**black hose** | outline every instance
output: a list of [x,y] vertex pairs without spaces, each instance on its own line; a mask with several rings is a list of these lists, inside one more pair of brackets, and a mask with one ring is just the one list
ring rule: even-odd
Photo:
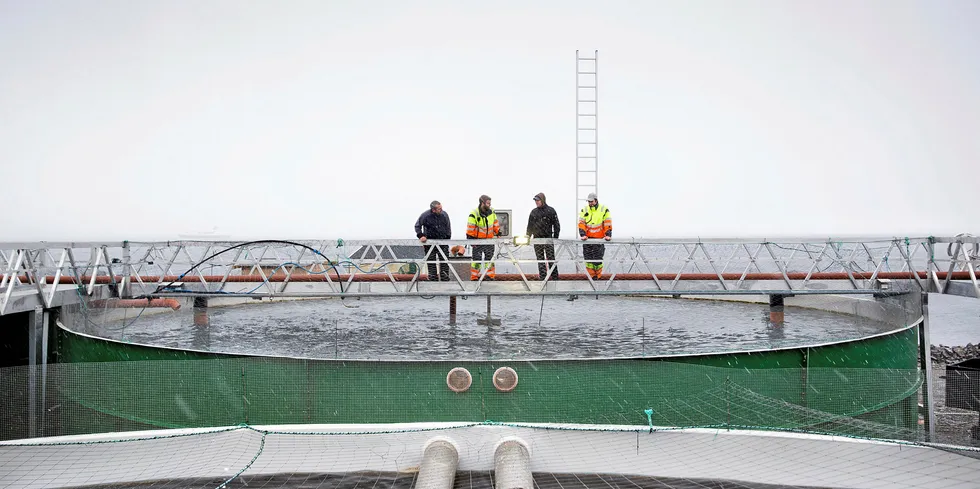
[[[329,259],[319,251],[307,245],[295,242],[283,240],[255,240],[241,243],[233,246],[228,247],[205,258],[195,264],[177,277],[177,279],[172,281],[167,284],[158,286],[152,294],[158,294],[164,289],[169,287],[195,269],[209,260],[227,252],[242,247],[257,244],[275,243],[280,244],[286,244],[300,247],[311,251],[315,254],[327,259],[329,264]],[[339,276],[339,272],[334,265],[330,265]],[[144,295],[135,298],[149,298],[149,295]],[[343,292],[343,283],[339,282],[342,294]]]

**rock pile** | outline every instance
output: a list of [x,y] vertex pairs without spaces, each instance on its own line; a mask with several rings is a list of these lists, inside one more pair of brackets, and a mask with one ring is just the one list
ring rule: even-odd
[[954,363],[969,359],[980,358],[980,345],[975,345],[971,343],[964,346],[931,345],[931,357],[934,362],[947,364]]

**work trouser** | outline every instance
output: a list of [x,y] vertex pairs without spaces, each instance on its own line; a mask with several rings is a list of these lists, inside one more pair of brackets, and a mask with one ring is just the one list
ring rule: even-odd
[[485,278],[490,279],[494,279],[495,275],[495,266],[492,260],[495,252],[495,246],[492,244],[488,245],[472,245],[472,257],[471,274],[470,278],[472,282],[479,279],[482,269],[486,268],[486,274]]
[[[535,244],[534,248],[536,259],[538,262],[539,277],[543,280],[546,278],[549,268],[556,262],[554,245],[550,244],[545,244],[539,245]],[[557,265],[555,265],[555,269],[552,273],[551,280],[557,280],[559,276]]]
[[427,263],[428,277],[428,281],[448,281],[450,278],[449,265],[447,258],[449,255],[449,245],[438,245],[438,250],[434,249],[437,245],[422,245],[425,254]]
[[602,261],[605,249],[604,244],[583,244],[583,253],[586,263],[586,270],[593,279],[597,279],[600,277],[603,265]]

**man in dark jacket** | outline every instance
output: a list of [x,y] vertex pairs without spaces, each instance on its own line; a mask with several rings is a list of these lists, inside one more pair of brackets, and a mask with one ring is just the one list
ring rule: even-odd
[[[556,210],[546,203],[545,193],[538,193],[533,199],[537,208],[531,210],[528,220],[526,235],[535,238],[558,238],[560,233],[560,226]],[[549,269],[555,261],[555,249],[553,244],[535,244],[534,248],[539,270],[539,277],[544,281]],[[559,275],[556,263],[551,276],[551,280],[559,280]]]
[[[440,202],[435,200],[430,203],[430,209],[420,215],[415,224],[415,232],[420,242],[425,243],[430,239],[451,239],[451,226],[448,214],[444,212]],[[449,252],[448,245],[439,245],[437,250],[434,245],[422,245],[426,257],[427,255],[428,281],[448,281],[450,277],[447,259]]]

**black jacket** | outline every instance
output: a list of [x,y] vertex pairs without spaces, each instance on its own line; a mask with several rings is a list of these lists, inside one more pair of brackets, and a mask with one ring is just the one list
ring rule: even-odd
[[415,224],[416,237],[420,239],[423,235],[428,239],[451,239],[451,224],[448,214],[445,210],[439,214],[434,213],[430,209],[421,214]]
[[554,208],[545,203],[540,208],[536,207],[531,210],[528,220],[526,235],[538,238],[559,238],[560,226],[557,214]]

